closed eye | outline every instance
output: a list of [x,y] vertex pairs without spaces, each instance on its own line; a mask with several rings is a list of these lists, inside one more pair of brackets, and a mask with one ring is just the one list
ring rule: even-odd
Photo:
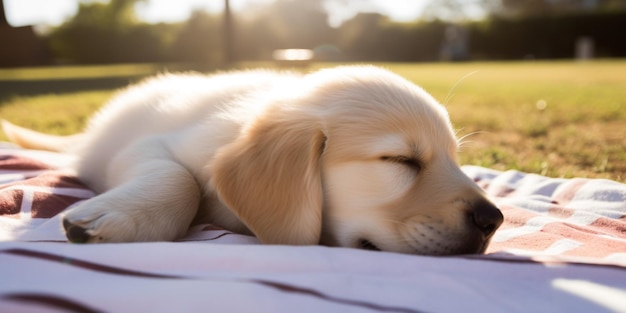
[[421,162],[419,159],[415,158],[408,157],[402,156],[384,156],[380,159],[386,162],[390,162],[402,164],[407,166],[415,170],[420,171],[421,171],[422,167],[423,167]]

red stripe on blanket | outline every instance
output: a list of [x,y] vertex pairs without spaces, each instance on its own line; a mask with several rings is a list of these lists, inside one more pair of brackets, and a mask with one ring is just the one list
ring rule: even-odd
[[[28,206],[31,218],[51,218],[75,203],[85,198],[85,196],[61,194],[55,193],[54,188],[71,188],[89,190],[88,188],[74,177],[67,176],[57,172],[52,171],[29,179],[0,186],[0,215],[8,215],[11,217],[18,217],[23,206]],[[26,194],[30,203],[24,203]],[[41,191],[36,188],[52,188]]]
[[[595,228],[600,229],[603,233],[622,238],[626,240],[626,221],[621,220],[617,220],[603,217],[601,217],[588,226]],[[626,252],[626,249],[623,250]]]
[[548,211],[548,215],[551,216],[559,218],[564,219],[568,218],[574,215],[575,211],[571,209],[563,207],[560,205],[554,205],[556,206],[551,206]]
[[0,190],[15,186],[26,186],[49,187],[74,188],[88,189],[88,187],[86,186],[76,178],[71,176],[68,176],[62,173],[54,171],[51,171],[23,181],[15,182],[7,184],[0,186]]
[[22,204],[23,194],[23,190],[0,190],[0,215],[8,217],[17,217],[19,213]]
[[32,204],[31,211],[31,218],[51,218],[58,214],[70,206],[79,201],[83,199],[69,196],[59,195],[53,195],[45,193],[35,193],[35,198]]
[[589,181],[585,179],[574,179],[553,198],[560,204],[547,206],[547,211],[541,210],[541,204],[536,208],[523,208],[510,205],[501,205],[500,208],[505,218],[504,222],[499,231],[507,234],[500,238],[505,241],[492,242],[487,251],[488,253],[506,250],[516,249],[551,254],[591,257],[606,257],[613,254],[626,251],[626,221],[602,216],[599,212],[572,209],[564,206],[575,199],[576,193]]
[[602,234],[591,229],[576,225],[565,223],[552,223],[545,226],[542,231],[549,234],[555,241],[559,239],[567,239],[581,243],[579,247],[563,252],[563,255],[595,257],[605,257],[613,253],[626,251],[626,242],[615,240],[602,236]]
[[[578,225],[562,221],[556,220],[547,224],[533,232],[519,235],[502,242],[492,242],[488,249],[488,253],[511,249],[518,249],[563,255],[593,257],[605,257],[615,253],[626,251],[626,242],[622,239],[626,237],[626,225],[618,220],[601,217],[589,225]],[[505,214],[506,219],[502,229],[513,229],[521,226],[531,217],[539,215],[525,210],[510,208],[509,215]]]
[[52,169],[49,165],[29,158],[13,155],[2,155],[0,158],[0,169],[7,170],[39,170]]
[[577,193],[583,186],[590,181],[587,179],[575,178],[563,184],[566,186],[557,194],[553,195],[553,201],[561,205],[564,205],[568,203],[573,200]]

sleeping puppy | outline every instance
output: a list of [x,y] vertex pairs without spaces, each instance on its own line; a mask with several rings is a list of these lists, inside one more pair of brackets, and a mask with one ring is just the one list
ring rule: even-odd
[[501,212],[486,198],[482,190],[460,170],[456,160],[458,143],[445,109],[426,92],[408,81],[384,69],[368,66],[348,66],[322,70],[306,75],[260,71],[233,72],[208,76],[196,74],[162,75],[121,91],[93,118],[83,133],[65,137],[40,134],[5,122],[3,126],[8,138],[24,147],[67,152],[78,156],[71,170],[99,195],[63,213],[63,224],[69,241],[94,243],[174,240],[184,235],[192,223],[211,223],[238,233],[254,235],[266,244],[313,245],[318,244],[418,254],[439,255],[482,253],[503,219]]

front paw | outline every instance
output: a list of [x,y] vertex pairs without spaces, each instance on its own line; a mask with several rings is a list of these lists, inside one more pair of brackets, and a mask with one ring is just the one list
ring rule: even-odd
[[78,225],[71,223],[67,218],[63,218],[63,227],[65,231],[66,236],[70,242],[75,243],[86,243],[90,241],[92,237],[89,230]]
[[67,212],[63,217],[63,226],[66,236],[70,242],[77,243],[101,243],[138,241],[136,234],[137,232],[133,217],[126,213],[110,209],[105,209],[83,204]]

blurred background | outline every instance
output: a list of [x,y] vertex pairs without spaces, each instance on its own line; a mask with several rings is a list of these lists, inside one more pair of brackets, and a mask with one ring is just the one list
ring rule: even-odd
[[600,58],[626,57],[626,1],[620,0],[212,0],[0,0],[0,67],[69,64],[100,64],[150,62],[167,63],[191,63],[203,68],[218,68],[233,62],[270,60],[290,58],[276,49],[308,49],[312,52],[290,57],[328,61],[427,62],[441,61]]
[[[296,68],[304,72],[341,63],[372,63],[387,68],[424,88],[447,108],[460,137],[464,138],[460,153],[460,162],[502,170],[514,169],[556,177],[601,177],[626,182],[626,0],[0,0],[0,118],[47,133],[69,134],[81,131],[92,112],[96,111],[121,87],[158,73],[192,70],[204,72],[242,68]],[[7,139],[0,132],[0,141]]]

